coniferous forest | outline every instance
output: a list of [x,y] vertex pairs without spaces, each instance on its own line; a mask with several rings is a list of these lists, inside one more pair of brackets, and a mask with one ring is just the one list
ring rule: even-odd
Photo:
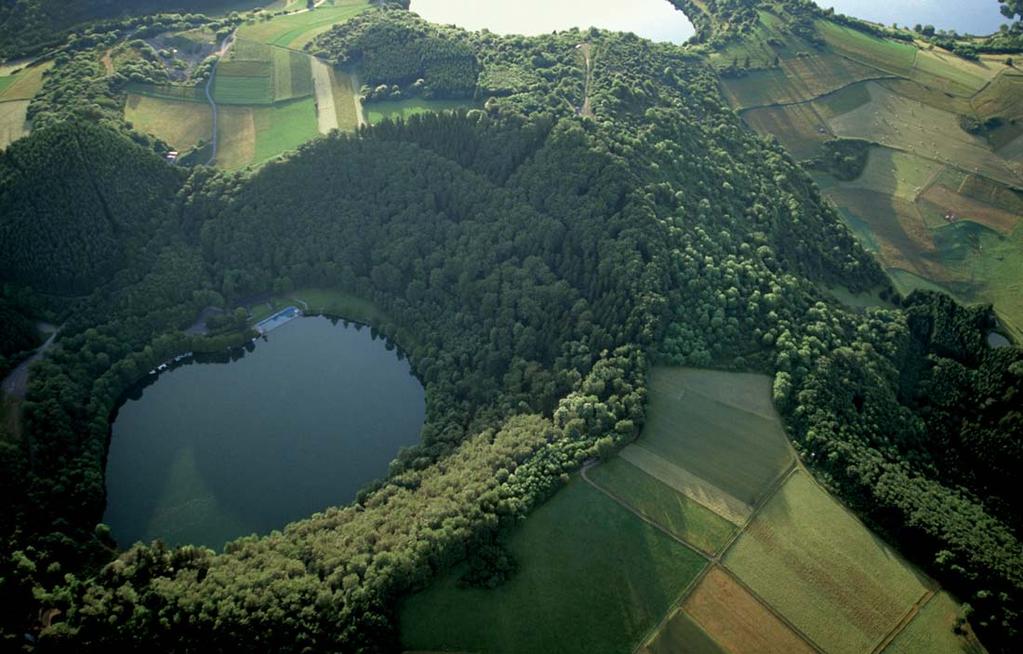
[[[420,85],[428,97],[464,97],[491,88],[480,108],[420,116],[314,140],[283,159],[243,173],[173,166],[121,129],[66,115],[0,152],[0,356],[15,356],[37,345],[29,318],[43,316],[62,326],[56,346],[33,368],[17,438],[0,438],[0,643],[13,651],[31,633],[37,651],[394,651],[396,604],[552,496],[586,459],[635,440],[644,421],[647,370],[655,363],[762,372],[774,377],[773,396],[795,447],[820,480],[894,545],[972,607],[987,647],[1008,652],[1020,640],[1023,554],[1017,480],[1023,468],[1023,349],[989,347],[990,307],[963,307],[940,293],[897,294],[806,173],[777,144],[747,129],[721,96],[715,71],[685,48],[597,30],[532,37],[507,37],[432,26],[400,9],[381,9],[324,34],[312,47],[339,64],[365,62],[369,84]],[[401,346],[427,393],[427,415],[419,445],[400,452],[386,477],[363,489],[354,503],[310,516],[269,535],[240,538],[219,554],[201,547],[114,543],[102,520],[110,417],[126,391],[154,366],[182,352],[221,350],[248,340],[246,330],[197,337],[184,331],[207,305],[226,307],[278,285],[335,288],[367,300],[389,318],[373,327]],[[600,51],[588,96],[599,121],[576,115],[587,91],[574,46],[583,38]],[[887,306],[860,310],[841,305],[822,289],[839,286],[855,292],[881,288]],[[503,64],[503,78],[487,77],[495,60]],[[408,52],[386,49],[396,39]]]

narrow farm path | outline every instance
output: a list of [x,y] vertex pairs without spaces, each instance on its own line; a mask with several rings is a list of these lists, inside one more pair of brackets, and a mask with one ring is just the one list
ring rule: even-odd
[[907,612],[900,621],[878,644],[871,652],[871,654],[878,654],[887,648],[890,643],[910,624],[912,620],[919,612],[936,594],[936,590],[930,589],[921,596],[921,597]]
[[31,364],[40,359],[51,346],[61,328],[56,328],[42,345],[30,356],[6,376],[0,385],[5,396],[21,400],[25,398],[29,374],[29,368]]
[[316,57],[309,57],[315,92],[318,129],[320,134],[326,134],[339,127],[337,112],[335,104],[330,66]]
[[352,87],[354,104],[358,127],[362,127],[367,125],[360,96],[361,83],[356,73],[352,72],[350,75],[350,79]]
[[236,28],[225,39],[217,53],[218,59],[214,64],[212,71],[205,87],[205,94],[212,110],[211,155],[206,165],[213,165],[217,157],[218,137],[218,108],[213,96],[212,91],[218,67],[220,62],[227,54],[234,43],[237,30]]

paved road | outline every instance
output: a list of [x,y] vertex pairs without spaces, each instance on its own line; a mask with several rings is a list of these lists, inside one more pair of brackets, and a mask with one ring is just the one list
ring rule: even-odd
[[56,329],[43,344],[35,352],[12,371],[3,380],[1,385],[4,396],[16,398],[20,400],[24,399],[26,394],[29,375],[29,368],[31,364],[41,358],[45,352],[52,344],[60,329]]

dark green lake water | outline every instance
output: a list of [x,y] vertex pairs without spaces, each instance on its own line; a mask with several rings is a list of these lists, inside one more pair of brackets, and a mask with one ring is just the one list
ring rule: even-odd
[[369,328],[334,324],[326,318],[299,318],[275,330],[238,360],[228,363],[192,363],[166,372],[123,404],[113,424],[107,468],[107,507],[104,519],[121,547],[158,538],[170,544],[198,544],[219,548],[230,539],[253,533],[265,533],[330,506],[347,504],[365,483],[383,476],[400,447],[417,443],[425,412],[424,392],[408,365],[380,339],[372,339]]

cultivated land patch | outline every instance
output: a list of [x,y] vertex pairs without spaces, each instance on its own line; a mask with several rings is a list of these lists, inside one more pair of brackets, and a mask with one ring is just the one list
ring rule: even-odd
[[736,530],[736,526],[721,517],[716,513],[691,499],[671,486],[648,474],[622,457],[617,457],[591,469],[587,473],[589,480],[623,501],[632,508],[678,537],[706,552],[712,554],[719,552]]
[[816,24],[818,31],[823,37],[828,45],[846,56],[860,63],[895,75],[908,76],[912,73],[918,49],[913,45],[882,38],[825,20],[817,20]]
[[827,124],[817,112],[813,104],[805,103],[781,107],[768,107],[749,110],[742,114],[744,121],[759,133],[774,135],[796,160],[807,160],[817,155],[822,145],[832,137]]
[[770,380],[767,376],[733,373],[727,378],[718,372],[673,368],[655,368],[651,372],[648,388],[649,403],[648,418],[640,440],[642,447],[705,481],[746,505],[754,505],[775,480],[792,464],[793,456],[780,421],[770,404]]
[[683,612],[694,621],[723,649],[734,654],[812,654],[815,650],[741,586],[729,573],[715,565],[703,578],[683,604]]
[[209,104],[190,101],[178,101],[129,93],[125,105],[125,119],[133,125],[135,129],[159,138],[180,151],[184,152],[196,146],[200,140],[210,141],[212,133],[212,113]]
[[237,107],[225,106],[219,108],[218,117],[218,145],[216,161],[216,166],[227,169],[235,169],[243,167],[252,161],[255,154],[256,136],[254,109],[247,107]]
[[727,554],[724,564],[762,598],[826,651],[871,651],[900,623],[914,604],[929,592],[929,582],[802,472],[795,472],[758,514]]
[[0,149],[4,149],[11,143],[28,134],[30,130],[27,122],[26,115],[30,100],[13,100],[0,103]]
[[971,635],[957,635],[953,630],[957,620],[962,614],[961,609],[947,593],[939,592],[928,601],[901,633],[883,650],[884,654],[915,654],[923,652],[930,654],[982,654],[986,649]]
[[836,135],[851,138],[863,138],[895,149],[912,152],[921,156],[953,165],[968,172],[979,172],[991,178],[1011,184],[1018,184],[1023,178],[1023,168],[1018,164],[1005,159],[992,151],[986,141],[963,130],[958,116],[901,96],[874,82],[867,82],[866,87],[871,99],[870,103],[828,120],[831,129]]
[[354,131],[359,127],[362,120],[361,103],[356,92],[355,81],[351,75],[331,67],[329,71],[335,110],[337,115],[338,128],[344,131]]
[[0,91],[0,101],[25,100],[31,100],[42,87],[44,82],[44,75],[53,65],[52,60],[42,63],[29,66],[10,76],[6,76]]
[[676,611],[653,638],[638,650],[638,654],[728,654],[728,651],[723,648],[698,624],[684,612]]
[[386,101],[366,103],[364,109],[367,122],[372,125],[388,120],[396,121],[406,119],[413,115],[434,112],[454,110],[472,106],[469,101],[455,100],[427,100],[418,98],[398,101]]
[[307,98],[280,103],[266,108],[257,108],[253,110],[256,139],[253,163],[261,163],[294,149],[319,135],[314,98]]
[[856,81],[883,77],[887,74],[842,57],[830,54],[808,54],[804,56],[780,58],[778,67],[749,71],[741,77],[724,78],[721,85],[735,108],[747,108],[778,104],[788,104],[808,101],[825,94],[831,93]]
[[495,653],[556,652],[619,653],[632,651],[639,639],[658,622],[705,565],[705,560],[577,477],[512,532],[507,545],[520,567],[513,577],[496,589],[464,589],[457,586],[458,569],[440,578],[426,590],[408,599],[400,609],[401,642],[407,650],[468,651]]
[[332,3],[323,5],[311,11],[275,17],[269,20],[243,25],[238,32],[239,38],[296,50],[300,50],[318,35],[328,30],[333,25],[349,19],[369,8],[369,2],[365,0],[336,0]]

